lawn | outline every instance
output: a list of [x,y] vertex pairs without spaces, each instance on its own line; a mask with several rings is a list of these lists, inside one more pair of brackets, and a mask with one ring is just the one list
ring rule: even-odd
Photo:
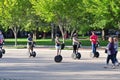
[[[37,39],[36,41],[36,45],[55,45],[54,41],[53,41],[50,39]],[[20,45],[26,45],[27,43],[27,39],[25,38],[18,38],[17,40],[17,44]],[[89,40],[90,39],[85,38],[87,39],[80,39],[80,40],[82,44],[82,46],[91,46],[91,44]],[[15,39],[5,39],[5,45],[14,45],[15,41]],[[65,45],[69,45],[68,46],[72,45],[72,40],[70,39],[66,39],[65,41]],[[106,46],[108,41],[106,41],[100,40],[100,46]],[[61,40],[62,42],[62,39]]]

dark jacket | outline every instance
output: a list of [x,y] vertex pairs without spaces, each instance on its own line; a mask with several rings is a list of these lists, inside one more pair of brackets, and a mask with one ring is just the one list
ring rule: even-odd
[[114,43],[109,43],[108,45],[108,49],[110,53],[110,55],[116,54],[115,53]]

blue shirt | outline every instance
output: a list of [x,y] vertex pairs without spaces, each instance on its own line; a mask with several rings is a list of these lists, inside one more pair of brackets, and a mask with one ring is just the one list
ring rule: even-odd
[[32,37],[28,37],[28,44],[31,45],[32,45],[32,40],[33,42]]

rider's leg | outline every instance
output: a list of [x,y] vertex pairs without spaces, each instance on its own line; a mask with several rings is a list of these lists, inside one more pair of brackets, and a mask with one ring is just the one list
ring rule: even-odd
[[58,56],[59,54],[59,46],[55,46],[57,52],[56,52]]
[[73,45],[73,53],[76,53],[77,45]]
[[95,54],[96,52],[96,48],[95,44],[92,43],[92,53]]

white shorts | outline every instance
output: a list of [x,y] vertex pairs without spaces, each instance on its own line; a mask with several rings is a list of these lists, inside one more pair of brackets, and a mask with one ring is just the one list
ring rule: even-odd
[[55,46],[56,49],[61,49],[61,46]]

